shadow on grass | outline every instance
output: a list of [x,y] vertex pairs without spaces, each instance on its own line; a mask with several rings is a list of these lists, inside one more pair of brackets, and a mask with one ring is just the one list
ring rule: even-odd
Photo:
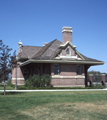
[[[22,94],[26,92],[6,92],[6,95],[13,95]],[[1,92],[0,95],[4,95],[4,92]]]

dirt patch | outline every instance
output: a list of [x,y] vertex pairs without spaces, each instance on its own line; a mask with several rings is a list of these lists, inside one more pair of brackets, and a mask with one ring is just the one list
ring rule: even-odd
[[75,103],[61,103],[49,104],[41,106],[35,107],[32,108],[25,111],[21,111],[21,114],[25,114],[32,117],[32,118],[36,120],[37,119],[55,120],[95,120],[99,119],[94,117],[97,113],[104,114],[106,115],[107,111],[107,104],[103,103],[105,102],[100,103],[102,102],[92,103],[84,103],[84,100],[83,102]]

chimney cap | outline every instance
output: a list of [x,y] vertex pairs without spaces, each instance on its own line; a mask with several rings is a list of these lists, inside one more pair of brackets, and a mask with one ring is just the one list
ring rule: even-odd
[[62,29],[62,32],[73,32],[72,29],[72,27],[68,27],[64,26]]

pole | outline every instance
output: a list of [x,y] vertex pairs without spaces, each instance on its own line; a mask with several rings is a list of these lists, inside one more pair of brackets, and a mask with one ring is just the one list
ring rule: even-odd
[[16,79],[15,86],[15,90],[17,90],[17,61],[16,63]]

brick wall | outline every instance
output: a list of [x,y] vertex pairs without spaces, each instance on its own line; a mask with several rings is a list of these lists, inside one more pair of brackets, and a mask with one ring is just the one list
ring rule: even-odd
[[52,77],[51,83],[53,86],[54,87],[77,87],[78,86],[85,87],[85,81],[84,80],[86,79],[82,78],[84,79],[74,79],[76,78],[72,79],[73,78],[69,79],[65,79],[67,78],[61,79],[63,78],[59,79],[53,79]]
[[[24,84],[24,79],[21,68],[19,66],[20,63],[18,61],[17,66],[17,85]],[[16,68],[15,66],[12,70],[12,84],[15,84],[16,78]]]
[[63,32],[62,36],[63,40],[63,44],[64,44],[68,41],[70,41],[72,44],[72,32]]
[[52,75],[51,84],[55,87],[56,86],[60,86],[58,87],[62,86],[66,86],[70,87],[77,86],[85,87],[85,78],[84,74],[85,76],[84,71],[84,65],[80,65],[82,66],[82,74],[81,75],[77,75],[76,71],[77,65],[75,64],[59,64],[59,68],[60,72],[59,75],[54,75],[54,64],[51,64],[51,77]]

